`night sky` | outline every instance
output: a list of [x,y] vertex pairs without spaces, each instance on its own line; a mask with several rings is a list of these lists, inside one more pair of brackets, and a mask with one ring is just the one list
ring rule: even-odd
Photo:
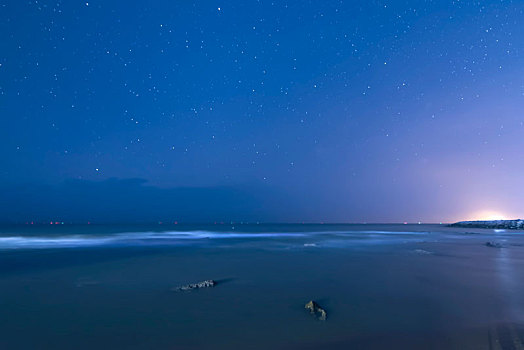
[[75,221],[114,222],[156,221],[207,222],[218,221],[307,222],[440,222],[497,216],[524,217],[524,4],[520,1],[161,1],[0,1],[0,192],[0,221]]

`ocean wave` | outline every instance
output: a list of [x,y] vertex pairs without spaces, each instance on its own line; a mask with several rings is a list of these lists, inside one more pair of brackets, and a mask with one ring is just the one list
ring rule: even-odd
[[0,237],[0,249],[4,250],[9,249],[32,249],[89,247],[94,246],[157,244],[183,244],[193,240],[211,240],[238,239],[242,240],[259,239],[297,238],[322,235],[346,239],[375,239],[380,236],[397,235],[416,235],[425,234],[428,232],[405,232],[383,231],[348,231],[296,232],[261,232],[257,233],[241,232],[188,231],[164,231],[160,232],[129,232],[100,235],[91,235],[85,234],[81,235],[43,236],[8,236]]
[[74,236],[52,237],[30,237],[14,236],[12,237],[0,237],[0,249],[11,249],[24,248],[28,249],[35,248],[47,248],[72,247],[93,246],[106,244],[114,240],[112,237],[98,238],[89,238]]
[[31,249],[54,248],[66,248],[83,247],[107,245],[131,245],[159,241],[175,243],[178,241],[210,239],[231,239],[235,238],[242,239],[265,238],[294,237],[298,237],[304,235],[301,233],[227,233],[203,231],[190,231],[186,232],[176,231],[170,232],[138,232],[118,233],[104,236],[76,235],[54,236],[18,236],[0,237],[0,249]]

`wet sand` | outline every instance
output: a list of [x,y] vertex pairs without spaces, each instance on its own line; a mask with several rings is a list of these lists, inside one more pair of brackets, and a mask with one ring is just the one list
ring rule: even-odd
[[[296,226],[271,228],[275,233],[292,232],[298,235],[253,236],[229,238],[215,235],[193,239],[154,240],[136,244],[122,243],[88,247],[3,249],[0,253],[0,348],[12,349],[41,348],[64,349],[120,348],[139,349],[229,349],[234,348],[267,349],[521,349],[524,341],[524,236],[521,232],[467,231],[435,225],[416,225],[309,227]],[[303,307],[308,300],[315,300],[326,309],[329,318],[324,322],[313,319]],[[188,292],[172,292],[172,287],[212,279],[219,282],[217,286]],[[267,232],[269,228],[251,227],[246,232]],[[501,242],[502,248],[487,247],[486,241]]]

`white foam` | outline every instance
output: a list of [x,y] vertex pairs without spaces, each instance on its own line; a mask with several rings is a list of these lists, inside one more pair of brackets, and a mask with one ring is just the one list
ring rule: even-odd
[[[149,231],[145,232],[129,232],[99,235],[92,235],[34,236],[16,236],[0,237],[0,249],[32,249],[84,247],[108,245],[130,245],[153,244],[179,244],[193,240],[256,239],[296,238],[321,235],[332,236],[352,241],[352,239],[371,241],[382,241],[384,236],[393,235],[418,235],[425,234],[429,232],[406,232],[384,231],[343,231],[297,232],[263,232],[257,233],[235,232],[197,231],[164,231],[160,232]],[[305,247],[314,245],[306,242]]]
[[158,241],[170,241],[175,244],[177,241],[211,239],[230,239],[234,238],[241,239],[266,238],[291,237],[298,237],[304,235],[301,233],[228,233],[204,231],[190,231],[186,232],[176,231],[167,231],[165,232],[133,232],[119,233],[102,236],[77,235],[61,236],[36,236],[26,237],[20,236],[0,237],[0,249],[28,249],[61,248],[86,247],[92,246],[125,244],[130,245],[137,245],[144,243]]
[[77,236],[51,237],[25,237],[18,236],[14,237],[0,237],[0,249],[32,248],[44,248],[77,247],[86,246],[103,245],[113,240],[109,237],[101,238],[81,238]]

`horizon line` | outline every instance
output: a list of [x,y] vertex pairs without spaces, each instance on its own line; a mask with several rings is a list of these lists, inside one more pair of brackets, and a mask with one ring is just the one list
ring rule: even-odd
[[[0,222],[0,225],[16,225],[29,226],[33,225],[46,226],[56,225],[60,226],[65,225],[143,225],[168,225],[172,226],[183,225],[215,225],[219,226],[230,225],[423,225],[442,225],[454,223],[455,222],[422,222],[424,221],[410,222],[406,221],[400,222],[275,222],[267,221],[253,222],[249,221],[211,222],[186,222],[174,221],[170,222],[158,221],[128,222],[114,222],[70,221],[27,221],[23,222]],[[477,220],[480,221],[496,221],[494,220]]]

